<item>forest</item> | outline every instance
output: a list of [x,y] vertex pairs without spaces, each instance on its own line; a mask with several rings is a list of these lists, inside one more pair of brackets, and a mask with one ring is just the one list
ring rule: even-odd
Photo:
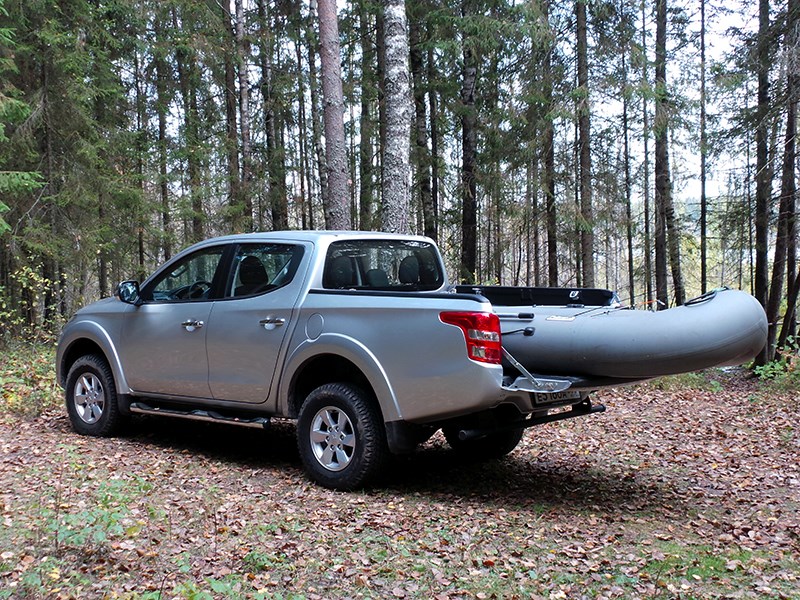
[[337,3],[333,0],[0,0],[0,335],[7,338],[54,330],[82,304],[111,294],[118,280],[142,277],[188,244],[214,235],[252,230],[355,229],[420,233],[438,240],[454,280],[511,285],[608,287],[627,304],[658,310],[723,285],[749,290],[766,307],[771,336],[760,362],[771,360],[778,349],[794,342],[799,281],[796,225],[798,49],[799,0],[723,2],[719,0],[361,0]]

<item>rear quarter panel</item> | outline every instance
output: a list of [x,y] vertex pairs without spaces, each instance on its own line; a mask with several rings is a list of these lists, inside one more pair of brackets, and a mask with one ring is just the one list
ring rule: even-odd
[[491,306],[476,300],[419,293],[398,295],[314,290],[304,298],[284,374],[284,386],[298,368],[309,359],[324,353],[338,354],[356,364],[369,379],[378,398],[386,421],[401,420],[423,422],[467,413],[497,404],[501,399],[502,368],[498,365],[481,364],[468,359],[463,335],[460,329],[440,322],[439,313],[445,310],[491,311]]

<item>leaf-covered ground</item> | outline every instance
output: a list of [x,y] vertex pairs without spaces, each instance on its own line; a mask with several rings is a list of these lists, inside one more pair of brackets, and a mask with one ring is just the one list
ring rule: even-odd
[[529,429],[522,444],[505,460],[476,465],[460,462],[437,436],[414,455],[396,460],[379,483],[360,493],[337,493],[311,485],[302,473],[291,423],[276,423],[269,433],[174,420],[136,419],[124,437],[95,440],[74,435],[60,407],[40,401],[45,410],[33,417],[18,408],[26,388],[43,396],[57,393],[45,377],[32,381],[12,380],[5,369],[0,422],[0,598],[515,598],[800,598],[800,412],[794,394],[769,392],[754,380],[716,374],[709,390],[641,386],[600,393],[596,400],[608,405],[607,413]]

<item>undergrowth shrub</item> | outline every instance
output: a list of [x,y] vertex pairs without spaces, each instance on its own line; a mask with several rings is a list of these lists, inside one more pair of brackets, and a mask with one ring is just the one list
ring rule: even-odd
[[53,344],[10,342],[0,352],[0,412],[30,418],[38,417],[45,409],[60,405],[60,390],[55,381],[54,362],[55,348]]
[[753,371],[761,380],[766,382],[771,386],[780,389],[790,389],[794,390],[800,388],[800,346],[796,338],[789,336],[786,345],[778,349],[775,359],[762,366],[756,366]]

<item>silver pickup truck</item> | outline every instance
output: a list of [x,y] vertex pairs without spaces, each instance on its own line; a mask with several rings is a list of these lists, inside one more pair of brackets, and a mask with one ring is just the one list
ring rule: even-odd
[[[324,486],[339,489],[357,488],[379,473],[390,453],[409,452],[440,429],[453,449],[480,458],[500,457],[514,449],[527,426],[604,410],[587,399],[591,385],[536,377],[503,353],[500,320],[518,322],[523,331],[534,316],[500,311],[477,289],[451,287],[436,245],[425,237],[356,232],[297,232],[243,234],[206,240],[182,251],[141,284],[130,280],[119,285],[115,296],[82,308],[65,327],[58,346],[56,366],[72,427],[81,435],[110,436],[134,413],[265,428],[271,417],[296,418],[299,454],[311,479]],[[551,408],[572,406],[553,413]]]

